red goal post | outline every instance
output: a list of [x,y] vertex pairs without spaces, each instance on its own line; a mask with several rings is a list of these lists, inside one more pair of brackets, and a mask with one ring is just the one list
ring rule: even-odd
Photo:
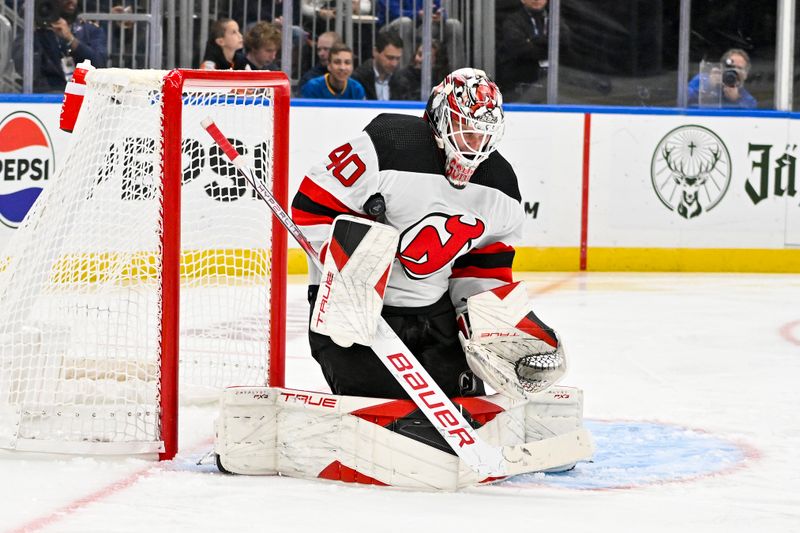
[[209,116],[224,127],[235,147],[253,162],[258,174],[282,206],[287,207],[290,84],[280,72],[172,70],[168,72],[101,69],[88,73],[85,101],[74,130],[72,149],[0,257],[0,448],[39,452],[119,454],[158,454],[161,459],[172,459],[178,450],[178,397],[211,396],[228,385],[284,385],[286,278],[286,232],[202,130],[201,121]]

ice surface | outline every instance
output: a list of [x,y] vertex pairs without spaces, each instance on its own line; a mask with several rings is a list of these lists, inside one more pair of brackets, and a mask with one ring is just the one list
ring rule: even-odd
[[[62,457],[44,459],[10,454],[0,455],[0,531],[141,532],[293,531],[297,532],[492,531],[534,532],[542,530],[608,532],[634,531],[725,532],[750,531],[779,532],[800,531],[800,298],[800,275],[537,273],[525,275],[539,316],[560,331],[570,358],[570,370],[564,383],[585,389],[585,413],[599,449],[594,460],[564,474],[531,474],[459,493],[435,494],[282,478],[221,475],[214,466],[195,464],[211,446],[213,406],[188,406],[181,410],[181,452],[174,462],[158,463],[137,459],[76,458]],[[302,279],[289,286],[287,384],[299,388],[326,390],[322,376],[309,355],[303,326],[308,314]]]

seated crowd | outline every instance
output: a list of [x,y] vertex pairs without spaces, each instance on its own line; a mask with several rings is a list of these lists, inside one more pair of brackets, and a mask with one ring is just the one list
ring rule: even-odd
[[[368,0],[352,0],[353,14],[374,13],[375,35],[370,37],[367,49],[353,50],[344,44],[339,34],[330,30],[336,14],[332,2],[298,1],[295,16],[312,25],[292,26],[293,49],[299,44],[309,54],[293,60],[293,72],[299,72],[299,82],[295,88],[295,95],[310,98],[387,100],[420,100],[422,55],[421,40],[423,13],[419,8],[421,2],[400,2],[396,0],[377,0],[374,4]],[[498,27],[503,29],[498,38],[498,83],[511,100],[524,100],[524,93],[546,70],[547,48],[547,16],[548,0],[515,0],[498,4]],[[248,13],[232,13],[233,19],[220,19],[213,24],[201,68],[266,69],[281,69],[274,53],[266,63],[251,60],[260,46],[280,49],[280,27],[282,20],[278,15],[279,3],[250,2]],[[432,80],[440,79],[452,69],[465,66],[464,34],[461,22],[445,13],[441,0],[433,0],[432,35]],[[250,25],[243,40],[236,20],[273,20]],[[358,61],[359,57],[368,56],[371,47],[371,58]]]
[[[302,73],[297,89],[299,95],[306,98],[372,100],[420,100],[421,71],[423,56],[421,43],[417,45],[408,64],[402,65],[405,45],[398,32],[391,28],[387,28],[377,33],[371,57],[356,67],[356,59],[354,51],[344,43],[339,35],[332,31],[323,32],[317,38],[315,45],[315,62]],[[253,24],[243,38],[236,20],[224,18],[214,22],[200,67],[205,69],[264,70],[281,70],[277,56],[281,41],[280,27],[272,23],[263,21]],[[438,79],[450,71],[446,54],[440,53],[441,45],[434,39],[432,47],[433,79]]]
[[[421,44],[424,17],[421,0],[351,0],[354,50],[347,46],[339,34],[331,30],[338,18],[333,0],[301,0],[292,3],[291,68],[295,96],[330,99],[425,100],[420,93],[423,55]],[[35,0],[33,51],[33,92],[62,92],[76,65],[87,59],[96,67],[118,66],[119,56],[109,53],[111,44],[121,42],[120,36],[137,36],[137,30],[124,34],[125,22],[104,23],[83,19],[80,5],[90,12],[102,9],[101,0]],[[548,0],[496,0],[495,5],[495,69],[492,73],[507,102],[545,103],[546,97],[550,17]],[[203,57],[194,57],[192,66],[207,69],[281,70],[283,0],[255,0],[229,3],[230,10],[211,24]],[[739,108],[755,108],[759,104],[744,85],[750,76],[751,65],[748,53],[733,47],[724,54],[717,67],[694,77],[688,84],[689,106]],[[432,0],[431,48],[432,82],[443,78],[446,73],[471,63],[465,52],[465,32],[461,21],[443,9],[443,0]],[[559,24],[559,65],[579,71],[572,62],[578,55],[580,33],[561,20]],[[600,75],[574,76],[574,83],[608,93],[611,84],[604,79],[605,66],[596,67]],[[17,74],[23,74],[24,32],[18,32],[10,49]],[[121,7],[116,0],[105,0],[112,12]],[[140,49],[145,38],[133,39]],[[143,55],[146,50],[136,50],[134,54]]]
[[[352,0],[352,13],[367,21],[361,28],[356,50],[351,50],[332,28],[336,17],[335,2],[328,0],[301,0],[293,3],[291,34],[293,53],[291,70],[299,79],[295,86],[295,95],[312,98],[388,100],[420,100],[421,70],[423,56],[420,44],[424,17],[421,0]],[[120,25],[98,23],[82,19],[80,5],[90,12],[99,11],[106,5],[98,1],[56,0],[36,0],[36,28],[34,38],[34,92],[62,92],[76,64],[89,59],[97,67],[108,66],[108,42],[118,42]],[[280,70],[281,31],[283,7],[282,0],[256,0],[248,2],[231,2],[229,11],[211,24],[204,54],[194,66],[205,69],[225,69]],[[498,60],[496,79],[509,100],[524,100],[525,91],[538,80],[546,66],[547,46],[547,0],[504,0],[497,3],[498,27],[503,29],[497,42]],[[432,80],[438,80],[451,70],[467,65],[463,23],[444,9],[442,0],[432,0]],[[22,74],[23,34],[19,33],[13,47],[13,56],[17,72]],[[122,5],[110,0],[113,12]]]

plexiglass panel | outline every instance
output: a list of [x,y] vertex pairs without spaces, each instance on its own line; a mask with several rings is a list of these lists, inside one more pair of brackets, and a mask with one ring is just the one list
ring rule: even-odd
[[563,36],[560,52],[559,89],[558,104],[628,105],[639,106],[674,106],[677,98],[677,74],[679,2],[675,0],[561,0],[561,29]]
[[[692,0],[689,74],[690,78],[689,95],[689,105],[710,108],[741,109],[763,108],[774,109],[775,57],[777,0],[730,0],[723,2],[716,0]],[[708,98],[696,98],[698,86],[706,86],[711,94]],[[701,73],[701,63],[705,68],[705,72]]]

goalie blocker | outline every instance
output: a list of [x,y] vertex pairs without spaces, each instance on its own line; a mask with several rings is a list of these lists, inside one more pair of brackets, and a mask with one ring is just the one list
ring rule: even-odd
[[[257,387],[232,387],[223,393],[220,415],[216,422],[215,452],[219,469],[232,473],[258,475],[281,475],[427,490],[451,490],[504,479],[481,476],[460,460],[411,401],[342,396],[279,388]],[[582,428],[582,390],[558,386],[533,396],[533,400],[515,400],[500,395],[453,399],[481,437],[493,445],[508,446],[507,460],[513,462],[517,445],[525,444],[537,459],[536,463],[510,473],[572,468],[573,464],[591,457],[592,447]]]
[[355,344],[370,345],[374,339],[383,304],[383,299],[399,237],[397,230],[389,226],[361,218],[345,215],[336,218],[332,226],[330,238],[323,248],[323,266],[318,293],[313,307],[310,328],[313,332],[330,337],[337,345],[347,348]]

